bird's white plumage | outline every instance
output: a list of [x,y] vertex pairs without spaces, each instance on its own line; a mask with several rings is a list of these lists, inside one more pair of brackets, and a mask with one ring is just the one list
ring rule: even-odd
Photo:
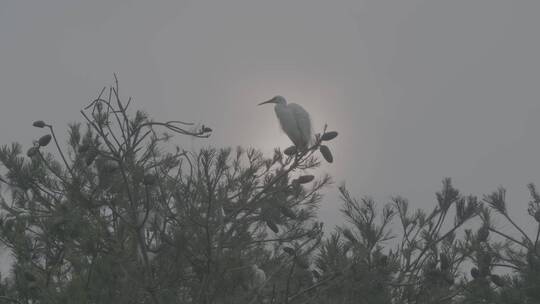
[[300,149],[306,149],[312,140],[312,132],[310,116],[306,110],[298,104],[294,103],[287,104],[286,100],[282,96],[277,96],[265,103],[275,103],[275,112],[282,129],[295,145]]
[[265,272],[261,269],[255,264],[251,266],[252,274],[252,288],[258,288],[262,286],[263,286],[266,281],[266,276]]

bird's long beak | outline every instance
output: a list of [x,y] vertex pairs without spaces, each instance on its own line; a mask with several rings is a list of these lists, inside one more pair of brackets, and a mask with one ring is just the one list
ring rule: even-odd
[[270,100],[259,103],[258,105],[261,105],[271,103],[276,103],[275,98],[274,98],[270,99]]

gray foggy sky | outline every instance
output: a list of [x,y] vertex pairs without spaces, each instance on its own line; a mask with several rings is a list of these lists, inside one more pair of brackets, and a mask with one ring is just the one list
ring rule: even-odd
[[[122,94],[134,96],[134,106],[142,108],[159,120],[179,119],[209,124],[215,131],[210,140],[177,139],[186,148],[203,145],[259,147],[268,152],[275,146],[286,147],[290,142],[280,130],[271,107],[256,107],[257,103],[278,94],[302,105],[311,113],[316,131],[326,123],[341,134],[332,144],[336,163],[322,166],[339,183],[344,181],[355,195],[370,195],[384,202],[397,193],[409,198],[413,207],[431,207],[443,177],[452,177],[456,186],[465,193],[480,194],[490,192],[500,185],[507,187],[512,212],[524,219],[528,197],[526,186],[528,182],[540,182],[540,103],[538,99],[540,87],[540,42],[538,38],[540,1],[466,0],[272,1],[108,1],[37,1],[3,0],[0,4],[0,144],[20,141],[26,149],[42,131],[31,127],[32,120],[40,119],[53,123],[59,131],[72,121],[82,121],[78,110],[98,94],[102,86],[111,84],[113,71],[118,73]],[[339,223],[339,200],[335,186],[328,191],[321,207],[321,216],[330,227]]]

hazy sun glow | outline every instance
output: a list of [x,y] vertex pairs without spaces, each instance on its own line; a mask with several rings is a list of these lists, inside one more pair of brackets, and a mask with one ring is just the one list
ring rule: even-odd
[[265,105],[257,106],[258,103],[269,99],[276,95],[280,95],[286,98],[288,103],[296,103],[302,106],[310,115],[313,130],[313,134],[322,132],[325,123],[331,124],[335,117],[332,112],[332,104],[339,101],[336,86],[312,78],[299,76],[295,79],[289,78],[284,78],[266,79],[262,77],[250,79],[246,79],[245,82],[239,82],[235,92],[237,99],[246,105],[246,115],[254,116],[253,124],[258,126],[255,131],[250,132],[251,136],[250,141],[254,147],[260,148],[264,151],[270,151],[277,147],[287,147],[293,144],[281,129],[277,118],[274,111],[273,105]]

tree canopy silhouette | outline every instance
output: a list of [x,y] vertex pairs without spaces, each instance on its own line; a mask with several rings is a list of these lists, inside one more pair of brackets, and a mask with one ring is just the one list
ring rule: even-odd
[[[328,175],[315,176],[314,169],[321,165],[320,155],[328,164],[334,160],[328,143],[338,135],[324,128],[307,149],[275,149],[270,158],[253,148],[206,148],[196,151],[187,151],[174,143],[178,136],[209,137],[213,129],[180,121],[155,122],[143,111],[132,111],[131,99],[123,101],[116,82],[104,90],[81,112],[84,122],[69,125],[67,144],[59,142],[52,125],[40,119],[32,125],[45,131],[24,154],[21,144],[4,145],[0,150],[0,182],[5,190],[0,197],[0,240],[13,257],[11,275],[0,282],[0,299],[12,303],[322,303],[396,303],[412,304],[437,303],[540,303],[540,263],[540,197],[533,183],[529,185],[531,198],[527,211],[537,228],[532,236],[508,214],[505,189],[501,188],[481,198],[462,194],[445,178],[431,210],[412,210],[407,199],[397,196],[382,207],[369,197],[357,199],[343,186],[339,187],[342,202],[341,211],[345,222],[324,237],[322,224],[317,217],[317,209],[322,197],[321,190],[332,182]],[[509,232],[497,227],[495,217],[504,221],[514,230]]]

